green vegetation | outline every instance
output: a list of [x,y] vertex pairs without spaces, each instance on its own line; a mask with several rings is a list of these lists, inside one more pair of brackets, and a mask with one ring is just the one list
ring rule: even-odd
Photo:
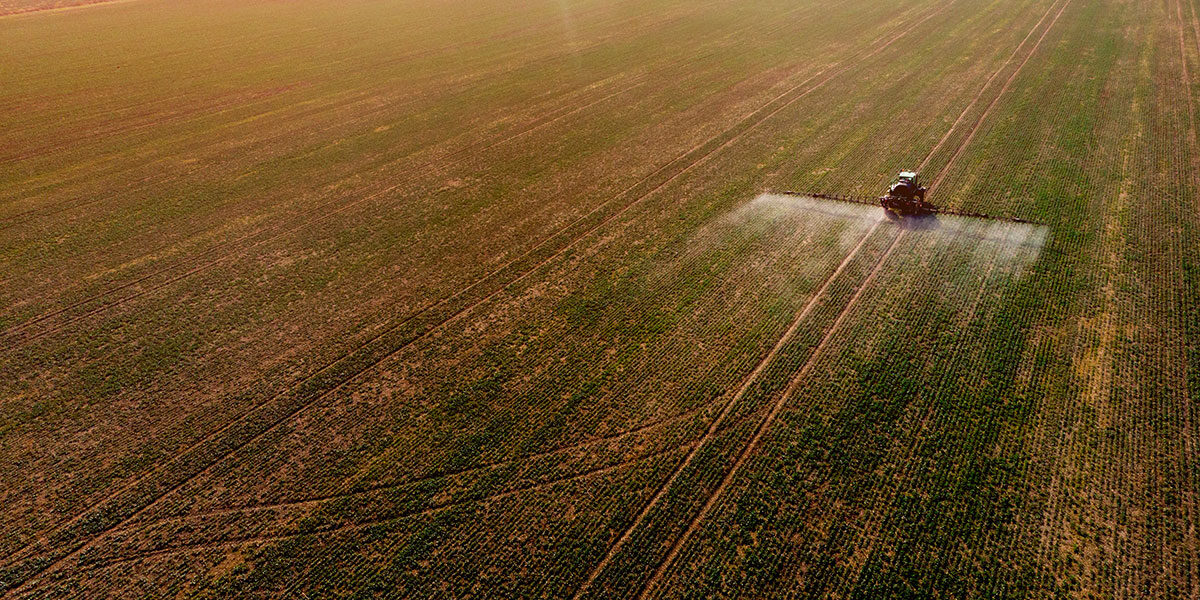
[[[1200,310],[1196,77],[1200,77],[1200,9],[1190,0],[1157,3],[1077,0],[727,1],[561,0],[533,2],[137,0],[0,18],[0,526],[0,592],[8,597],[796,597],[1189,597],[1199,594]],[[769,192],[789,189],[872,196],[901,168],[919,168],[938,206],[1029,220],[1031,224],[942,215],[919,226],[889,223],[875,207]]]

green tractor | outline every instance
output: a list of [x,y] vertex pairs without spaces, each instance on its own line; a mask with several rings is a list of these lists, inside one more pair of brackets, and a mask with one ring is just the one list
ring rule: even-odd
[[925,200],[925,195],[929,189],[921,185],[920,177],[916,172],[902,171],[889,187],[887,193],[880,198],[880,203],[889,219],[897,220],[903,217],[920,217],[929,215],[937,212],[937,208]]

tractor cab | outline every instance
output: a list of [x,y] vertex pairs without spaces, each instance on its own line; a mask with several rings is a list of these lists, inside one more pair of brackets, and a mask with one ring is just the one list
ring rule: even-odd
[[925,201],[926,187],[922,186],[920,178],[916,172],[901,171],[889,187],[886,194],[879,200],[889,219],[896,219],[903,216],[921,216],[937,211],[934,207]]
[[902,171],[898,175],[889,188],[888,194],[893,196],[909,198],[918,197],[923,198],[925,189],[920,186],[920,177],[916,172]]

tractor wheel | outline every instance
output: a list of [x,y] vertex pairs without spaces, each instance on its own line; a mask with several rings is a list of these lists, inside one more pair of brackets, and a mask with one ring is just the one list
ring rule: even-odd
[[885,208],[885,214],[887,218],[891,221],[898,221],[900,218],[898,214],[890,209]]

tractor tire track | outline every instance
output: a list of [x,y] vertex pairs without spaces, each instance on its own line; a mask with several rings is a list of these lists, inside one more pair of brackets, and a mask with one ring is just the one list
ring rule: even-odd
[[[641,426],[606,436],[592,439],[546,451],[502,461],[496,461],[458,470],[438,472],[401,482],[368,486],[346,491],[286,501],[256,504],[208,510],[132,524],[114,529],[111,534],[126,533],[195,520],[241,514],[248,515],[260,512],[320,505],[335,500],[345,500],[380,492],[386,492],[419,485],[433,480],[470,475],[485,470],[502,468],[527,461],[543,458],[603,443],[617,441],[695,416],[712,408],[720,402],[719,398],[687,411],[647,423]],[[725,429],[739,426],[766,413],[767,406],[736,418],[728,423]],[[695,442],[689,442],[657,452],[658,454],[690,448]],[[545,485],[561,480],[555,480]]]
[[484,471],[490,471],[602,444],[616,442],[694,417],[710,409],[719,403],[718,399],[705,403],[693,409],[606,436],[593,438],[545,451],[505,460],[483,463],[467,468],[439,471],[416,478],[398,482],[374,484],[322,495],[316,495],[287,501],[245,505],[208,510],[132,524],[112,531],[115,533],[132,531],[208,517],[223,516],[321,504],[333,500],[344,499],[414,486],[440,479],[472,475]]
[[[178,481],[171,478],[156,485],[147,481],[163,469],[158,469],[137,479],[56,529],[52,536],[69,538],[62,543],[47,547],[45,553],[10,562],[0,573],[11,587],[4,593],[6,598],[27,589],[38,575],[55,570],[72,557],[85,550],[108,532],[130,521],[171,493],[309,406],[357,379],[359,375],[484,303],[566,253],[590,234],[623,214],[651,195],[741,138],[744,134],[852,67],[835,63],[785,91],[748,115],[728,129],[661,167],[622,193],[603,203],[565,229],[592,218],[617,200],[631,196],[621,208],[571,238],[557,251],[476,301],[435,320],[422,331],[387,350],[381,350],[382,356],[355,360],[353,355],[395,330],[399,324],[388,327],[354,351],[328,365],[295,386],[293,390],[313,384],[315,397],[307,397],[301,391],[292,403],[277,401],[284,393],[258,405],[246,414],[203,438],[168,461],[168,466],[180,461],[192,465]],[[941,13],[952,3],[945,3],[898,34],[888,34],[876,39],[877,47],[857,59],[863,61],[881,52],[928,20]],[[508,264],[513,264],[531,255],[564,233],[560,230]],[[434,306],[444,305],[490,279],[486,276]],[[325,374],[342,361],[353,364],[341,376]],[[90,515],[98,519],[119,519],[115,524],[83,523]],[[215,438],[239,426],[243,431],[232,433],[231,439],[212,442]],[[148,496],[148,502],[139,503],[137,499],[120,500],[127,495]],[[832,70],[831,74],[810,86],[809,82]],[[258,426],[246,423],[260,413]],[[13,555],[24,553],[36,544],[30,544]],[[151,488],[139,494],[133,491],[143,487]],[[645,192],[636,192],[642,186],[651,186]],[[506,271],[506,265],[493,273]],[[224,449],[210,448],[218,443]],[[655,176],[664,178],[653,184]]]
[[[362,529],[414,517],[426,517],[451,508],[469,503],[490,502],[510,497],[523,492],[545,488],[615,470],[650,459],[682,451],[693,451],[703,440],[696,440],[609,465],[590,469],[568,476],[522,486],[493,495],[463,498],[444,504],[381,519],[362,521],[335,527],[313,529],[300,532],[245,537],[193,544],[155,550],[86,565],[88,569],[103,569],[138,560],[155,558],[188,552],[237,547],[252,543],[265,543],[320,533],[335,533]],[[377,492],[413,486],[429,480],[470,473],[494,467],[501,467],[531,459],[543,457],[608,441],[614,441],[664,425],[691,417],[716,405],[718,401],[712,401],[694,409],[622,432],[545,452],[459,471],[436,474],[400,483],[282,503],[275,503],[190,514],[182,517],[157,520],[119,531],[128,532],[204,517],[264,511],[282,508],[286,509],[319,506],[333,500],[342,500]],[[822,294],[838,273],[848,265],[850,260],[883,221],[877,221],[863,237],[849,256],[845,258],[821,288]],[[737,420],[735,424],[761,415],[762,411],[756,411]],[[805,309],[811,309],[818,297],[814,296]],[[775,352],[783,345],[778,343]],[[751,380],[742,387],[748,388]],[[695,452],[689,452],[689,459]]]
[[[769,414],[760,424],[752,438],[739,454],[737,459],[724,477],[716,490],[711,493],[699,512],[692,518],[683,534],[672,543],[671,549],[642,589],[639,598],[646,599],[660,582],[684,545],[699,528],[704,519],[720,499],[737,473],[761,441],[762,437],[799,386],[861,296],[878,274],[882,266],[908,231],[903,229],[896,236],[872,271],[867,276],[814,349],[807,360],[772,406]],[[952,157],[943,167],[930,187],[930,192],[934,191],[971,141],[985,119],[1044,39],[1071,0],[1066,0],[1053,21],[1046,27],[1038,41],[1033,47],[973,126],[970,134],[965,138]],[[1031,31],[1036,31],[1045,18],[1037,22]],[[1007,68],[1012,57],[997,71]],[[933,154],[932,149],[922,164]],[[962,123],[961,116],[954,125]],[[974,103],[962,111],[966,113]]]
[[188,552],[199,552],[207,550],[241,546],[247,544],[276,542],[312,534],[333,534],[351,532],[409,519],[429,517],[449,509],[469,504],[487,504],[519,495],[526,492],[539,490],[612,472],[649,460],[691,449],[699,442],[690,442],[679,446],[671,447],[617,463],[585,470],[568,476],[517,487],[496,494],[462,498],[438,505],[397,515],[329,527],[318,527],[303,531],[269,535],[253,536],[165,548],[83,566],[96,569],[103,569],[134,561]]
[[[314,402],[335,391],[366,370],[493,298],[506,288],[520,281],[540,268],[562,256],[588,235],[619,216],[648,196],[699,164],[705,159],[745,133],[749,128],[739,131],[729,140],[714,148],[710,148],[713,143],[733,131],[737,126],[694,147],[684,154],[669,162],[589,212],[543,240],[525,252],[453,294],[384,329],[369,339],[357,349],[330,362],[293,387],[299,387],[319,378],[325,372],[404,325],[439,307],[446,306],[476,288],[533,256],[560,236],[565,236],[570,229],[583,225],[619,199],[634,195],[620,209],[572,237],[564,246],[474,302],[451,312],[446,316],[436,320],[424,331],[405,341],[380,358],[371,360],[367,366],[350,374],[348,378],[309,402]],[[193,452],[209,440],[236,425],[237,421],[222,427],[182,452],[174,458]],[[778,101],[826,71],[820,71],[777,97],[772,102]],[[100,502],[106,503],[129,488],[140,483],[144,477]],[[658,177],[667,177],[646,191],[638,193],[639,188],[649,185]],[[738,123],[742,126],[759,112],[770,106],[771,102]],[[78,515],[64,526],[69,528],[84,515]],[[250,410],[250,414],[261,409],[268,401]],[[258,434],[266,434],[278,422]],[[294,416],[298,409],[285,416]],[[258,439],[257,435],[244,443]]]
[[[371,360],[368,365],[352,373],[349,377],[288,413],[211,463],[202,471],[193,475],[159,496],[154,501],[130,517],[131,519],[156,505],[158,500],[174,491],[194,478],[211,472],[211,468],[246,445],[254,441],[314,404],[356,380],[361,375],[377,365],[444,327],[464,315],[493,299],[502,292],[565,255],[574,245],[605,225],[616,219],[644,199],[700,164],[714,153],[726,147],[736,139],[736,137],[709,151],[632,201],[575,237],[565,246],[535,264],[516,277],[470,304],[456,310],[448,316],[386,352],[383,356]],[[364,347],[382,338],[404,324],[420,316],[413,315],[390,327],[365,342]],[[532,254],[554,238],[548,238],[528,252],[493,272],[497,275],[509,266]],[[445,304],[486,281],[484,277],[453,296],[433,306]],[[207,437],[188,449],[185,453],[207,441],[211,437]],[[576,223],[594,215],[595,211],[583,217]],[[232,424],[217,431],[218,435]],[[319,372],[308,380],[318,377]],[[705,148],[706,144],[697,148]],[[649,176],[641,181],[649,180]]]
[[589,573],[583,584],[573,596],[577,600],[582,597],[628,541],[634,532],[657,506],[686,467],[690,465],[704,445],[712,440],[736,404],[742,399],[759,376],[797,332],[805,319],[837,278],[853,260],[882,222],[877,220],[843,260],[825,280],[792,321],[789,327],[765,356],[759,361],[730,398],[722,406],[721,412],[711,422],[692,450],[663,483],[657,487],[654,495],[642,508],[634,520],[611,546],[604,557]]
[[[451,470],[438,470],[416,478],[388,483],[382,482],[366,485],[347,485],[341,491],[285,501],[223,507],[140,522],[114,530],[114,534],[206,517],[246,513],[319,503],[330,500],[359,496],[371,493],[417,485],[434,480],[473,474],[485,470],[503,468],[605,443],[612,443],[665,426],[672,425],[708,411],[722,401],[719,397],[685,411],[648,421],[638,426],[606,435],[594,437],[545,451],[498,461],[485,462],[469,467]],[[739,418],[735,423],[739,423],[746,418],[759,416],[760,410],[746,417]]]
[[[897,503],[897,497],[914,476],[911,460],[921,445],[921,440],[928,428],[930,420],[936,408],[931,401],[922,411],[909,441],[905,443],[894,442],[888,456],[899,456],[900,460],[894,464],[905,465],[898,469],[895,475],[900,480],[883,493],[883,497],[877,505],[876,514],[870,517],[872,525],[862,528],[863,531],[875,531],[877,522],[885,519],[887,512],[883,509],[894,509]],[[974,321],[1003,251],[1007,246],[1011,231],[1006,231],[1003,238],[998,242],[978,287],[975,291],[966,311],[956,321],[955,330],[963,330]],[[865,550],[854,555],[861,556],[862,560],[850,565],[850,571],[855,574],[849,580],[856,581],[860,578],[868,557],[872,555],[877,545],[881,544],[881,536],[867,535],[859,538],[865,538]],[[950,352],[951,368],[941,369],[938,386],[949,382],[959,363],[966,359],[963,345],[955,345]],[[932,357],[926,361],[926,367],[934,361]]]
[[901,229],[891,242],[872,270],[858,287],[846,305],[839,313],[830,327],[811,353],[806,361],[781,394],[766,416],[759,424],[749,443],[742,448],[734,464],[708,499],[698,514],[693,517],[684,533],[675,541],[666,557],[643,589],[640,598],[646,598],[659,582],[667,569],[673,562],[681,548],[699,528],[701,523],[722,496],[733,479],[749,457],[758,447],[764,434],[768,430],[800,384],[805,378],[845,319],[856,305],[861,296],[870,286],[898,244],[909,230]]
[[1002,66],[992,74],[951,126],[930,151],[917,168],[918,172],[922,171],[956,130],[960,124],[983,96],[992,83],[1015,58],[1026,43],[1033,35],[1053,10],[1057,2],[1057,0],[1047,8],[1039,20],[1018,45]]
[[929,191],[935,190],[949,173],[951,166],[955,164],[972,141],[993,109],[1008,90],[1013,82],[1036,52],[1048,34],[1054,27],[1065,10],[1072,0],[1066,0],[1058,11],[1054,18],[1044,30],[1032,48],[1022,61],[1005,82],[996,96],[978,119],[965,139],[957,149],[945,166],[939,173],[930,186]]
[[[584,596],[601,574],[665,495],[672,485],[706,442],[713,438],[721,424],[737,402],[746,392],[757,377],[794,333],[803,319],[808,314],[818,298],[822,296],[827,288],[840,272],[845,268],[880,222],[877,222],[826,281],[800,313],[789,328],[764,359],[759,362],[728,403],[724,405],[722,411],[712,423],[698,444],[688,456],[656,491],[655,495],[642,509],[631,524],[611,546],[599,563],[589,571],[587,578],[573,596],[574,600],[578,600]],[[929,19],[945,11],[953,2],[946,3],[865,56],[860,60],[865,60],[877,54]]]

